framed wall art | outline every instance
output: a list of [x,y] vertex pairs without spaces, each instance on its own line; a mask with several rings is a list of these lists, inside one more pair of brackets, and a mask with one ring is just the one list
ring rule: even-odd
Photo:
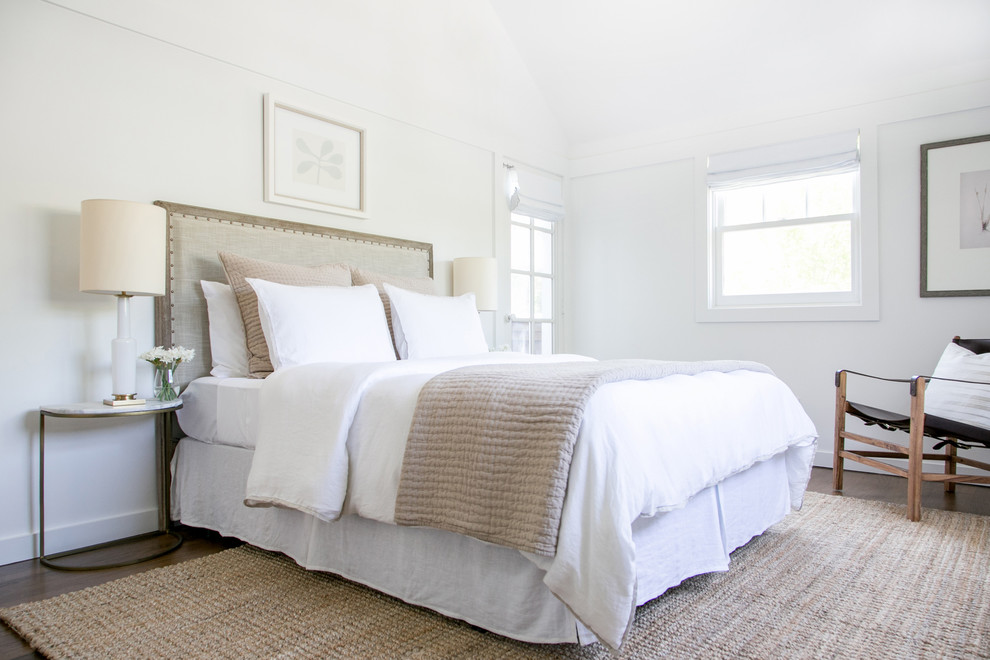
[[365,131],[297,106],[280,102],[267,93],[264,98],[264,201],[366,218],[365,169]]
[[921,145],[921,297],[960,296],[990,296],[990,135],[979,136]]

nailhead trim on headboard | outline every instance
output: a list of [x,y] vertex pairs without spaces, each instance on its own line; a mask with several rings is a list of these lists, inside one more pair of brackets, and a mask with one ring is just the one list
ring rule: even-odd
[[217,255],[217,251],[227,251],[258,259],[307,265],[339,263],[388,274],[421,277],[433,277],[433,244],[393,238],[160,201],[155,201],[168,213],[168,242],[167,276],[169,285],[165,296],[156,298],[155,343],[166,346],[180,345],[196,349],[196,357],[191,363],[182,365],[176,375],[181,386],[198,377],[210,374],[211,362],[205,300],[199,282],[203,280],[227,282]]

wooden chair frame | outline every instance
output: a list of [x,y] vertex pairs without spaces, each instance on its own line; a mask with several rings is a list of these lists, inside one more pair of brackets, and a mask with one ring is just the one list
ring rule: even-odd
[[[844,462],[848,459],[907,479],[907,517],[912,521],[919,521],[921,516],[921,489],[923,481],[942,482],[946,492],[955,492],[955,483],[990,484],[990,475],[957,475],[957,465],[966,465],[990,473],[990,464],[958,455],[957,448],[950,439],[945,445],[944,453],[924,453],[925,422],[924,401],[926,384],[933,376],[915,376],[909,379],[889,379],[847,370],[838,370],[835,376],[836,396],[833,470],[833,489],[842,491]],[[847,374],[892,382],[909,384],[910,400],[910,415],[909,440],[907,446],[847,431],[846,419],[851,410],[847,397]],[[924,472],[922,462],[927,460],[944,462],[944,473]],[[877,450],[847,450],[844,445],[847,438],[878,448]],[[908,459],[907,469],[885,462],[892,459]]]

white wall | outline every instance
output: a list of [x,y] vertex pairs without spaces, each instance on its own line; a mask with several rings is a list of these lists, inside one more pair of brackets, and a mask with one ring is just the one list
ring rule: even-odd
[[[450,262],[455,256],[494,255],[494,180],[504,153],[561,172],[563,144],[550,116],[532,96],[532,82],[508,72],[520,69],[510,55],[495,57],[506,40],[487,3],[438,0],[387,14],[360,2],[283,2],[270,23],[242,21],[241,17],[266,10],[270,3],[141,3],[81,0],[60,6],[38,0],[6,0],[0,7],[0,123],[3,133],[0,160],[0,288],[2,364],[0,380],[0,565],[36,555],[38,405],[104,398],[109,391],[109,341],[115,334],[115,299],[77,292],[79,201],[96,197],[179,202],[435,243],[437,289],[450,291]],[[156,526],[152,425],[149,421],[50,420],[47,426],[47,550],[51,552],[152,529]],[[367,166],[369,218],[363,220],[262,202],[262,97],[267,92],[368,130]],[[136,299],[131,311],[139,351],[153,346],[152,300]],[[467,27],[468,42],[443,38],[455,19]],[[150,370],[142,364],[138,376],[143,395],[150,395]],[[335,17],[335,24],[300,21],[301,16]]]
[[[990,133],[990,85],[952,89],[713,135],[597,155],[572,161],[568,222],[567,319],[569,350],[602,358],[632,356],[672,359],[736,358],[763,361],[791,386],[816,424],[821,438],[816,464],[831,465],[835,370],[847,368],[894,376],[930,373],[951,336],[990,337],[990,297],[922,299],[919,295],[920,243],[920,144]],[[704,169],[707,154],[854,128],[863,130],[864,210],[878,215],[879,248],[880,320],[871,322],[709,323],[695,322],[694,305],[699,286],[696,265],[705,253],[698,229],[706,224]],[[880,402],[907,410],[906,389],[878,392]]]

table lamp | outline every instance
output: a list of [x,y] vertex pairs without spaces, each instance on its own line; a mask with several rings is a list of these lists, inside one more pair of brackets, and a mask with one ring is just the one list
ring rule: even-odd
[[145,400],[137,398],[136,377],[137,357],[136,342],[130,333],[130,297],[138,295],[156,296],[165,294],[166,256],[166,210],[150,204],[116,200],[94,199],[82,201],[80,231],[80,270],[79,287],[82,292],[117,295],[117,337],[111,342],[112,358],[112,396],[103,402],[111,406],[143,404]]
[[492,257],[463,257],[453,259],[453,295],[457,296],[471,292],[475,293],[476,306],[479,311],[495,311],[498,305],[497,292],[497,259]]

